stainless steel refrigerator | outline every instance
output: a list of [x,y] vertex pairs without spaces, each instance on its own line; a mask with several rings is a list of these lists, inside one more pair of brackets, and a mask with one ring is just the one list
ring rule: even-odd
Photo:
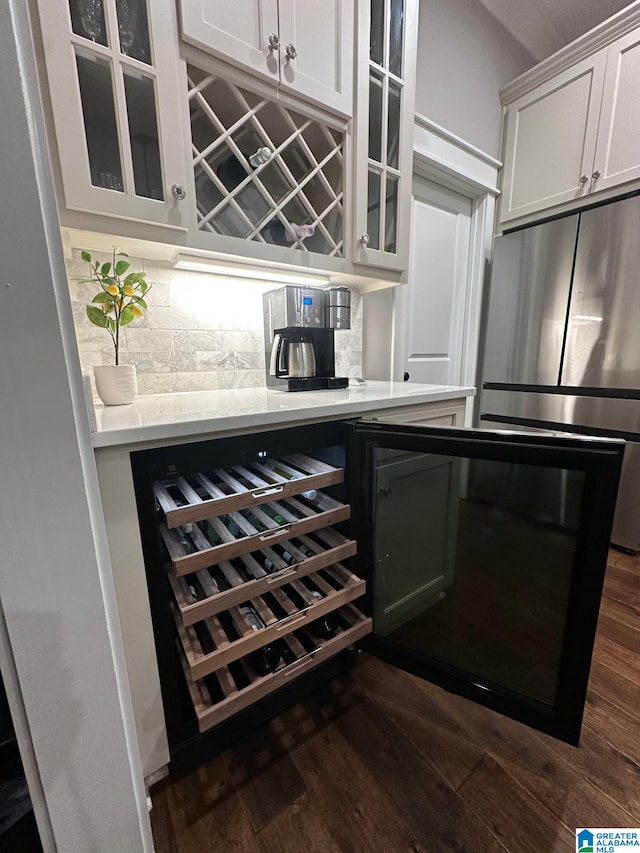
[[[496,242],[484,322],[481,364],[480,424],[488,426],[504,425],[507,429],[540,430],[622,438],[628,440],[611,541],[630,550],[640,551],[640,196],[635,196],[498,237]],[[550,484],[541,481],[531,488],[531,502],[541,503]],[[553,520],[563,523],[552,505],[545,509]],[[480,477],[475,490],[481,495],[483,488]]]

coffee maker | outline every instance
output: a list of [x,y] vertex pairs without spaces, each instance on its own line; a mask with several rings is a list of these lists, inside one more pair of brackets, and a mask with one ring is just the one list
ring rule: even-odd
[[322,289],[313,287],[287,285],[263,294],[264,318],[266,383],[268,388],[289,391],[296,391],[347,388],[348,378],[335,376],[335,355],[334,332],[336,328],[350,329],[350,291],[346,287]]

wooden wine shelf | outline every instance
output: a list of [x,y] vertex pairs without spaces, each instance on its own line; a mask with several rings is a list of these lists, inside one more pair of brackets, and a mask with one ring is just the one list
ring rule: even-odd
[[[278,523],[259,506],[252,507],[252,514],[267,530],[261,532],[238,512],[232,512],[222,517],[211,517],[208,522],[223,542],[213,546],[196,523],[191,528],[169,529],[165,523],[160,523],[160,531],[171,560],[175,574],[179,577],[252,552],[332,525],[350,518],[350,507],[319,491],[313,508],[292,497],[279,501],[272,501],[265,505],[274,513],[285,519],[285,524]],[[229,530],[233,523],[244,534],[239,537]]]
[[[202,621],[215,648],[206,653],[194,626],[183,624],[177,607],[172,606],[180,640],[191,677],[196,680],[288,634],[313,622],[317,619],[364,594],[366,583],[339,563],[321,570],[342,588],[336,589],[323,578],[319,572],[308,575],[309,580],[320,590],[324,597],[318,602],[301,580],[292,580],[272,592],[279,605],[287,613],[286,617],[278,618],[264,598],[259,596],[248,601],[260,616],[266,627],[256,630],[252,629],[237,606],[230,607],[225,613],[230,619],[239,638],[230,639],[218,614],[210,616]],[[306,603],[302,610],[294,598],[287,594],[293,591]]]
[[171,566],[167,566],[167,572],[173,591],[182,624],[188,626],[265,593],[273,590],[354,555],[357,550],[356,542],[345,537],[332,528],[315,532],[322,545],[304,535],[299,538],[303,545],[315,552],[312,556],[305,556],[293,542],[285,540],[280,544],[298,561],[295,565],[289,565],[271,548],[263,549],[261,554],[272,561],[276,570],[269,574],[251,553],[240,558],[248,574],[253,576],[254,580],[245,580],[229,561],[222,561],[216,568],[216,574],[229,584],[230,588],[216,590],[216,583],[208,569],[203,569],[196,573],[195,577],[204,593],[212,593],[195,602],[186,578],[176,576]]
[[340,608],[340,615],[350,627],[341,630],[335,636],[319,645],[315,650],[308,652],[293,633],[282,638],[295,660],[265,676],[255,676],[244,662],[240,663],[250,683],[245,687],[239,688],[229,669],[225,666],[218,670],[216,674],[224,698],[214,703],[206,684],[201,680],[195,680],[182,648],[178,645],[187,684],[198,722],[200,733],[204,732],[281,687],[294,677],[300,676],[354,643],[372,631],[372,620],[366,617],[351,604]]
[[[207,474],[201,473],[190,476],[191,484],[185,477],[179,476],[154,483],[155,496],[165,515],[166,527],[170,529],[245,509],[250,509],[265,503],[342,482],[344,478],[344,471],[302,454],[295,454],[280,458],[254,462],[245,466],[235,466],[228,469],[217,469]],[[252,488],[247,487],[239,478],[252,484]],[[180,496],[177,500],[168,490]]]

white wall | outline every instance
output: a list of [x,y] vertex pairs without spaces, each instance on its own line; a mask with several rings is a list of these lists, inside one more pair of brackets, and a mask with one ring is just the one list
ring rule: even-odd
[[499,158],[501,111],[498,94],[502,87],[536,63],[526,49],[476,0],[420,0],[416,101],[416,111],[490,155]]

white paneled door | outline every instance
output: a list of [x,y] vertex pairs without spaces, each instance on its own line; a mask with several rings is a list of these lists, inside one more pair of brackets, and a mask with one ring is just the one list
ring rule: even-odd
[[396,290],[395,350],[395,378],[420,383],[461,385],[465,309],[468,293],[472,203],[470,198],[425,179],[415,177],[413,187],[410,248],[409,284]]

